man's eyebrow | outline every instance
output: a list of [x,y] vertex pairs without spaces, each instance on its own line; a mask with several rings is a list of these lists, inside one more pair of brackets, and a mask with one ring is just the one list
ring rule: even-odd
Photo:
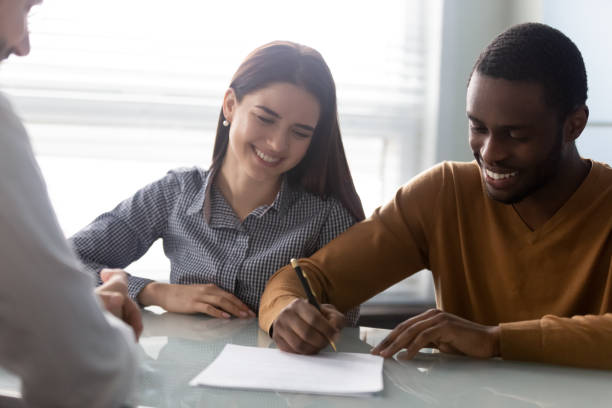
[[[533,126],[532,124],[524,123],[514,123],[516,124],[501,125],[498,127],[504,128],[510,130],[517,130],[529,128]],[[479,124],[485,124],[481,120],[468,113],[468,116],[467,114],[468,119]]]
[[267,113],[275,117],[280,119],[281,117],[278,113],[267,107],[262,105],[256,105],[256,107],[263,110]]

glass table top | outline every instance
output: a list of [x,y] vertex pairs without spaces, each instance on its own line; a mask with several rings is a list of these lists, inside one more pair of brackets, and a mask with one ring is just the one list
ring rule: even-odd
[[[259,392],[188,386],[189,381],[213,361],[227,343],[258,347],[276,347],[268,335],[258,328],[256,319],[242,320],[238,319],[224,320],[200,316],[167,313],[156,307],[143,311],[144,330],[139,343],[141,366],[139,382],[127,404],[142,407],[371,407],[466,407],[483,406],[506,407],[609,407],[612,400],[612,371],[581,369],[540,364],[506,361],[499,359],[482,360],[445,354],[425,349],[413,360],[403,360],[400,353],[384,362],[384,390],[371,397],[336,397],[263,391]],[[337,344],[338,351],[366,353],[387,334],[389,330],[365,328],[346,328]],[[0,369],[0,394],[15,394],[19,387],[19,380]]]

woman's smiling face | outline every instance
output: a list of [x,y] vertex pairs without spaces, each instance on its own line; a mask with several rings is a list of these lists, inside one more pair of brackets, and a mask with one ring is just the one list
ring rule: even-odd
[[223,105],[224,116],[230,123],[228,148],[222,165],[234,174],[250,179],[255,182],[278,181],[283,174],[296,166],[304,157],[309,147],[320,116],[320,104],[314,96],[303,88],[289,83],[275,83],[247,94],[239,102],[232,88],[226,92]]

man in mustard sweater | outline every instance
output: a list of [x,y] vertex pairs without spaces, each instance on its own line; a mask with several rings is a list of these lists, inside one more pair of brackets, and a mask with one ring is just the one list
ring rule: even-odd
[[404,348],[409,358],[425,346],[433,346],[443,351],[484,358],[493,357],[612,369],[612,169],[606,165],[580,157],[575,145],[588,120],[586,72],[581,54],[572,41],[556,29],[537,23],[514,26],[494,39],[477,60],[467,88],[467,115],[469,119],[469,142],[476,160],[470,163],[445,162],[430,169],[400,188],[394,199],[307,259],[299,260],[322,304],[322,314],[307,303],[294,271],[288,265],[271,278],[261,301],[260,326],[269,332],[282,350],[299,353],[315,353],[338,335],[345,311],[425,267],[433,272],[438,307],[399,324],[372,352],[387,357]]

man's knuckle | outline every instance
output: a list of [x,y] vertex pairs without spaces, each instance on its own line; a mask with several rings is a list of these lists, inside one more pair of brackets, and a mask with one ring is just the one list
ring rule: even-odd
[[410,326],[410,324],[411,324],[409,320],[405,320],[396,326],[396,329],[399,330],[403,330]]
[[316,324],[317,319],[315,315],[311,313],[306,314],[308,315],[303,316],[303,320],[310,326],[312,326]]
[[448,322],[448,316],[444,314],[437,314],[431,318],[432,323],[437,324],[444,324]]
[[302,351],[307,352],[311,350],[312,350],[312,346],[310,343],[303,339],[299,339],[297,342],[297,348]]

